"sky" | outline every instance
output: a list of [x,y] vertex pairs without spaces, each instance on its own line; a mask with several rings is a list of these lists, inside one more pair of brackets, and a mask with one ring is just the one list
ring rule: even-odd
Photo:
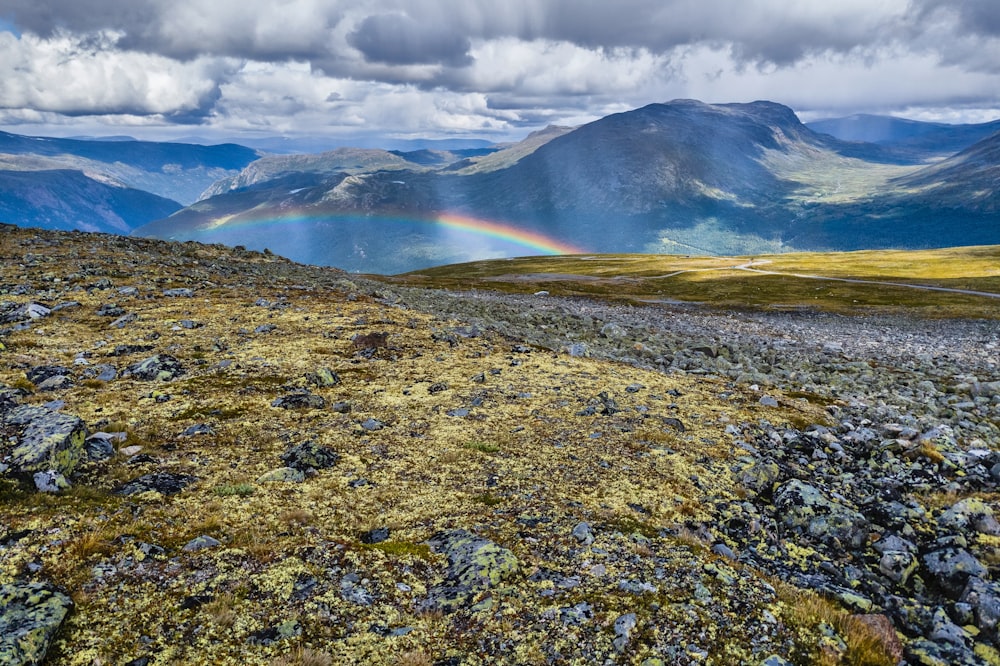
[[548,124],[577,125],[613,113],[679,98],[716,102],[776,101],[792,107],[803,121],[864,112],[946,122],[983,122],[1000,118],[1000,0],[475,0],[0,0],[0,130],[37,135],[124,135],[160,140],[189,136],[390,136],[400,138],[476,137],[512,141]]

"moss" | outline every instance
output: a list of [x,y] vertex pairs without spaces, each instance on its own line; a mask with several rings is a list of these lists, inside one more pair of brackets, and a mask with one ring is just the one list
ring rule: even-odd
[[490,444],[477,441],[463,443],[463,448],[470,450],[478,451],[483,453],[490,454],[498,453],[501,449],[494,444]]
[[357,547],[363,550],[375,550],[396,557],[411,557],[427,561],[433,560],[434,556],[430,548],[427,544],[396,541],[385,541],[374,544],[358,544]]
[[256,492],[256,488],[252,484],[244,482],[244,483],[217,485],[213,490],[214,494],[222,497],[233,496],[246,497],[252,495]]

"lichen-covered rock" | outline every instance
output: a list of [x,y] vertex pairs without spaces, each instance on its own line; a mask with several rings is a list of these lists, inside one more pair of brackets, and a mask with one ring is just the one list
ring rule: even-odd
[[184,488],[197,480],[193,475],[165,472],[156,472],[139,477],[123,485],[115,493],[121,495],[133,495],[151,491],[160,493],[164,495],[170,495],[178,493]]
[[774,485],[780,477],[780,469],[777,464],[772,461],[756,461],[739,470],[737,477],[740,483],[746,488],[766,497],[770,495]]
[[964,589],[970,577],[978,577],[982,578],[988,576],[988,569],[966,549],[955,546],[949,546],[927,553],[922,557],[922,561],[932,580],[954,597],[958,596]]
[[144,381],[168,381],[176,378],[184,374],[185,370],[177,359],[167,354],[157,354],[127,367],[123,374]]
[[938,520],[939,525],[961,533],[971,530],[990,535],[1000,535],[1000,525],[994,516],[992,509],[979,498],[966,498],[957,502],[942,513]]
[[868,521],[863,515],[829,498],[816,488],[796,478],[779,487],[774,496],[774,502],[786,526],[802,531],[824,542],[830,542],[835,539],[843,544],[857,548],[863,544],[867,535]]
[[305,479],[305,475],[301,470],[290,467],[282,467],[270,471],[260,476],[257,480],[258,483],[302,483]]
[[468,604],[476,594],[497,585],[517,572],[519,568],[518,561],[511,551],[466,530],[455,530],[435,535],[427,542],[434,551],[445,555],[449,562],[445,583],[430,589],[425,605],[429,609],[450,612]]
[[976,625],[980,630],[991,633],[995,636],[1000,622],[1000,584],[974,576],[969,579],[960,599],[962,603],[968,603],[972,608]]
[[272,407],[287,409],[320,409],[324,407],[326,402],[323,397],[307,391],[298,391],[276,398],[271,404]]
[[[86,425],[77,417],[50,411],[43,408],[26,409],[18,408],[12,411],[28,417],[23,433],[11,454],[12,467],[19,473],[29,474],[54,470],[68,477],[86,457],[85,442],[88,433]],[[13,422],[18,423],[22,418],[13,418]]]
[[58,493],[69,488],[70,484],[64,476],[55,470],[49,470],[47,471],[34,473],[33,478],[36,488],[41,492]]
[[288,467],[304,470],[311,468],[316,469],[323,469],[332,467],[339,461],[340,457],[338,453],[330,447],[319,445],[310,440],[289,448],[281,457]]
[[73,606],[71,598],[43,583],[13,583],[0,586],[0,666],[28,666],[42,663],[54,636]]
[[317,369],[315,373],[310,373],[306,375],[307,380],[311,383],[319,387],[331,387],[341,383],[341,378],[336,372],[327,367],[322,367]]
[[17,305],[13,305],[0,313],[0,324],[15,323],[33,320],[45,317],[51,314],[51,309],[42,304],[33,302]]

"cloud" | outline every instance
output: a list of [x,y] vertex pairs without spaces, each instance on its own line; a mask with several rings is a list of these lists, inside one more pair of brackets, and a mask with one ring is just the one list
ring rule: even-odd
[[110,114],[154,114],[171,116],[178,120],[207,114],[219,97],[218,81],[231,67],[224,60],[200,58],[185,63],[153,54],[121,51],[113,47],[121,35],[108,31],[78,36],[60,31],[45,39],[26,33],[19,39],[10,33],[0,33],[0,79],[5,83],[0,89],[0,109],[30,109],[40,112],[56,112],[69,115]]
[[801,110],[888,111],[917,108],[946,117],[962,108],[982,114],[1000,105],[1000,5],[996,0],[841,0],[831,3],[772,0],[288,0],[5,0],[0,16],[0,124],[37,118],[103,117],[111,124],[146,117],[151,123],[199,122],[207,127],[334,133],[364,127],[372,131],[442,133],[482,131],[500,135],[550,122],[568,124],[655,101],[689,96],[717,102],[770,98]]
[[346,37],[349,44],[360,51],[368,61],[397,65],[416,64],[444,64],[452,66],[463,66],[471,62],[468,52],[470,48],[470,40],[465,36],[452,32],[448,26],[430,22],[421,22],[405,14],[377,14],[364,18],[355,30]]

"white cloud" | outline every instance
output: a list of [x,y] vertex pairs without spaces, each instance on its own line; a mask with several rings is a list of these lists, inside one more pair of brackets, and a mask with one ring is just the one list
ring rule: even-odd
[[4,83],[0,88],[0,107],[7,109],[26,109],[78,115],[105,113],[167,114],[194,114],[212,101],[217,88],[217,79],[231,66],[218,58],[203,58],[182,62],[151,54],[121,51],[113,47],[120,35],[108,32],[79,36],[61,32],[46,40],[26,33],[19,39],[6,32],[0,34],[0,78]]

